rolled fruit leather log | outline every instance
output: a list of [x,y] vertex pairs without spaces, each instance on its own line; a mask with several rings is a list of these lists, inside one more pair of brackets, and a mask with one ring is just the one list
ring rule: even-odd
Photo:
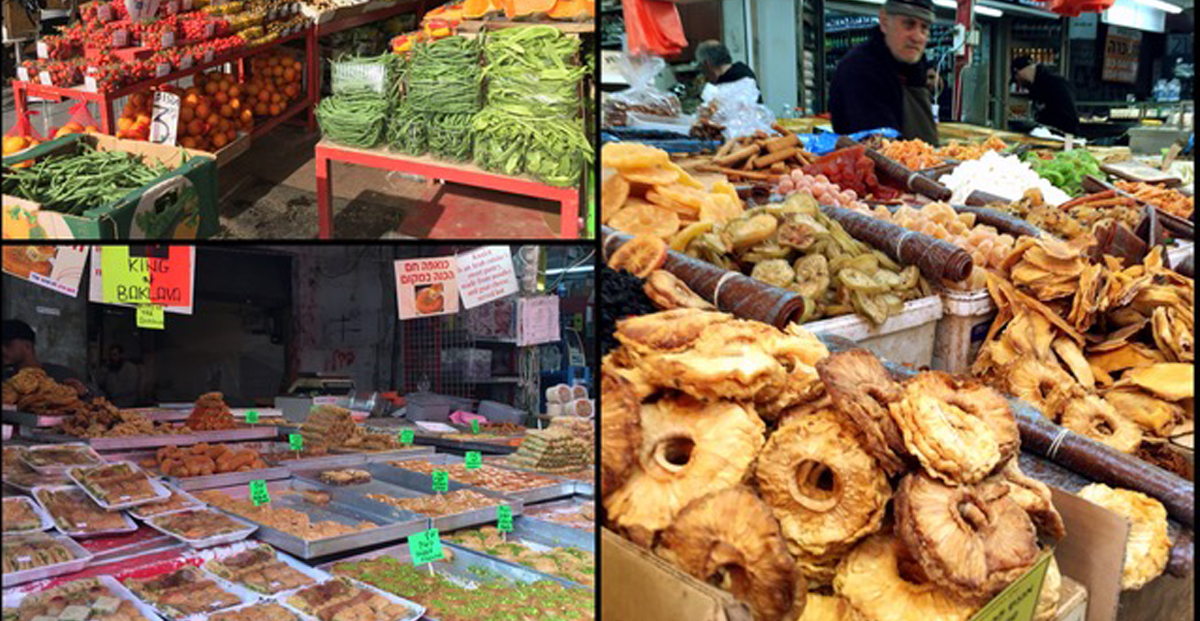
[[[876,170],[879,175],[908,190],[928,197],[938,201],[948,201],[953,193],[948,187],[926,176],[911,170],[894,160],[870,148],[866,148],[865,153],[875,164]],[[857,141],[845,136],[840,136],[835,144],[839,148],[847,148],[861,145]]]
[[894,260],[904,265],[916,265],[925,277],[933,283],[939,283],[943,281],[959,282],[969,277],[973,268],[973,261],[970,254],[955,245],[858,212],[839,207],[821,206],[823,212],[838,222],[851,236],[884,252]]
[[1044,232],[1040,228],[1021,219],[998,210],[979,206],[968,206],[952,205],[957,213],[971,213],[976,215],[976,222],[994,227],[1001,233],[1005,233],[1015,236],[1025,236],[1040,237]]
[[[751,319],[783,329],[789,324],[803,316],[806,303],[802,295],[764,283],[749,277],[673,251],[668,251],[667,259],[661,268],[677,276],[697,294],[715,305],[719,310],[743,319]],[[602,248],[606,258],[631,239],[631,236],[604,226],[602,230],[603,243]],[[719,299],[714,299],[714,294],[719,294]]]

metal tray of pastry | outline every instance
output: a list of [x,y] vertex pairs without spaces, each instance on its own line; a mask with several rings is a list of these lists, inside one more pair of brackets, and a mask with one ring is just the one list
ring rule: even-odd
[[[537,474],[555,482],[553,484],[520,491],[495,490],[458,482],[452,476],[449,483],[452,491],[456,485],[480,491],[489,491],[530,503],[572,496],[575,489],[575,483],[547,475]],[[378,478],[417,490],[432,490],[432,477],[421,473],[385,463],[380,465],[388,470],[381,470]],[[441,454],[422,459],[435,464],[453,465],[463,463],[462,458]]]
[[151,606],[165,619],[177,621],[200,621],[208,619],[208,615],[253,602],[261,601],[259,595],[245,588],[230,582],[195,565],[187,564],[151,577],[138,579],[143,582],[155,579],[160,576],[190,569],[197,571],[202,578],[214,582],[219,589],[238,598],[240,603],[208,612],[200,612],[188,614],[175,614],[164,607],[147,595],[138,594],[131,585],[126,587],[136,596]]
[[594,497],[594,479],[596,468],[595,464],[573,470],[572,473],[585,471],[591,478],[587,480],[559,474],[534,470],[509,464],[505,457],[484,457],[484,463],[502,468],[561,479],[573,483],[575,487],[574,494],[590,497]]
[[[416,621],[423,618],[424,614],[427,610],[425,606],[392,593],[354,579],[344,578],[354,587],[375,593],[392,603],[402,606],[409,612],[399,618],[379,619],[374,619],[371,621]],[[309,587],[304,587],[280,595],[277,599],[290,611],[294,612],[304,621],[322,621],[316,617],[303,612],[290,601],[291,597]],[[322,583],[337,579],[339,577],[332,577]]]
[[248,541],[212,550],[204,554],[205,557],[212,555],[206,561],[203,567],[206,571],[244,588],[263,597],[274,597],[294,589],[286,589],[270,593],[265,593],[240,582],[222,576],[212,569],[212,565],[232,556],[258,548],[265,548],[270,549],[277,560],[313,580],[314,584],[327,580],[332,577],[328,573],[300,561],[294,557],[279,550],[274,549],[268,544],[255,541]]
[[[164,475],[156,465],[156,451],[132,451],[134,452],[115,453],[107,455],[110,461],[124,460],[140,465],[147,471],[163,478],[183,490],[199,490],[247,484],[250,480],[267,480],[286,479],[290,474],[289,469],[282,467],[271,467],[260,469],[185,477]],[[237,449],[251,448],[259,451],[258,445],[240,445],[233,445]]]
[[[319,471],[296,474],[300,480],[330,494],[332,498],[389,520],[398,519],[411,515],[431,521],[429,526],[444,532],[496,522],[495,506],[435,517],[419,514],[368,498],[368,494],[382,494],[398,498],[418,498],[433,495],[428,492],[418,491],[398,483],[381,480],[374,475],[382,467],[376,464],[366,467],[374,478],[371,482],[355,485],[335,486],[319,483],[315,477]],[[506,504],[511,507],[514,516],[522,515],[523,503],[519,500],[494,492],[472,488],[451,482],[449,490],[467,489],[495,499],[498,507]]]
[[48,432],[25,426],[21,426],[21,435],[32,440],[52,442],[85,442],[98,451],[126,451],[139,449],[189,445],[205,442],[214,443],[221,442],[268,439],[275,438],[278,433],[276,427],[264,426],[248,426],[232,429],[213,431],[201,431],[188,434],[167,434],[142,436],[81,438],[65,434]]
[[20,462],[17,466],[23,470],[19,472],[12,472],[4,471],[3,476],[3,482],[15,489],[25,493],[31,493],[36,487],[48,487],[62,485],[72,485],[71,480],[64,475],[43,475],[28,469],[24,464]]
[[[38,495],[44,492],[71,492],[81,494],[81,501],[91,502],[96,509],[103,511],[104,509],[92,501],[86,492],[74,485],[53,486],[37,487],[32,490],[33,496],[54,521],[55,529],[64,535],[76,538],[86,538],[134,532],[139,528],[128,515],[121,511],[104,511],[107,513],[119,514],[125,526],[118,528],[92,531],[88,530],[69,530]],[[79,524],[75,524],[77,529]]]
[[147,513],[154,510],[157,503],[150,503],[129,508],[128,513],[132,516],[143,521],[152,518],[176,512],[192,509],[202,508],[207,505],[190,494],[168,483],[164,483],[164,486],[168,488],[173,494],[182,497],[187,503],[187,505],[158,513]]
[[39,504],[28,497],[23,496],[3,497],[3,503],[18,503],[26,505],[32,511],[39,521],[38,527],[19,530],[9,530],[9,525],[6,521],[3,525],[3,535],[5,536],[29,534],[41,532],[54,527],[54,522],[49,515]]
[[64,420],[70,417],[70,415],[60,415],[38,414],[16,410],[14,405],[11,410],[8,405],[0,416],[4,423],[34,428],[46,428],[60,425]]
[[109,466],[121,464],[126,464],[136,472],[144,475],[148,484],[155,495],[147,498],[133,499],[117,503],[111,503],[98,497],[83,481],[80,470],[98,467],[78,468],[73,468],[67,472],[68,477],[98,505],[105,510],[111,511],[125,509],[143,504],[166,500],[170,497],[170,491],[164,486],[162,482],[152,477],[136,464],[130,461],[114,461],[101,466]]
[[166,528],[160,524],[162,520],[179,516],[183,511],[168,513],[145,520],[146,525],[160,532],[185,543],[194,548],[204,548],[237,542],[247,538],[257,529],[258,525],[237,516],[229,515],[216,509],[200,508],[191,511],[209,514],[216,514],[231,520],[236,523],[242,525],[241,529],[231,532],[217,534],[209,537],[197,539],[187,537]]
[[[565,539],[570,536],[568,532],[583,533],[592,538],[594,531],[594,520],[595,514],[594,499],[576,496],[567,499],[551,502],[528,505],[522,519],[538,522],[538,527],[549,533],[559,533],[555,536]],[[566,524],[536,517],[540,510],[561,508],[566,509],[577,507],[583,508],[584,503],[593,503],[593,526],[591,530],[570,526]]]
[[[162,621],[162,619],[153,608],[136,596],[117,580],[109,575],[101,575],[91,578],[86,578],[62,583],[55,588],[67,586],[76,582],[87,580],[94,580],[106,588],[112,597],[132,603],[135,609],[142,615],[143,621]],[[2,606],[6,610],[19,608],[26,598],[38,595],[39,591],[29,592],[18,589],[14,589],[4,595]]]
[[506,455],[516,452],[519,447],[503,443],[513,440],[516,436],[508,437],[497,436],[494,440],[490,441],[485,440],[467,441],[443,438],[439,435],[415,434],[414,441],[418,444],[444,449],[457,452],[476,451],[487,454],[500,455]]
[[[586,543],[579,538],[572,542],[566,542],[542,533],[539,528],[518,518],[514,520],[514,530],[506,535],[506,543],[517,543],[535,550],[558,548],[573,548],[593,554],[593,570],[595,565],[594,538],[587,538]],[[480,554],[491,556],[487,551],[473,545],[446,539],[443,543],[462,548],[466,548]],[[529,566],[513,561],[497,557],[492,557],[505,562],[529,568]],[[559,578],[589,588],[594,587],[565,578]]]
[[[40,445],[29,447],[21,459],[27,467],[40,474],[47,475],[65,474],[70,469],[76,467],[86,467],[105,464],[105,460],[96,450],[86,443],[74,442],[73,443]],[[90,460],[86,463],[76,464],[62,464],[40,465],[35,464],[32,459],[35,454],[51,450],[61,449],[71,447],[84,454]]]
[[5,537],[2,545],[18,544],[25,540],[38,540],[47,539],[55,541],[64,546],[73,556],[72,560],[21,571],[6,573],[2,574],[2,586],[6,588],[24,583],[79,571],[88,565],[93,560],[93,555],[69,537],[61,535],[51,535],[44,533],[35,533],[27,535]]
[[[434,454],[433,447],[409,447],[409,448],[370,452],[336,452],[332,452],[326,455],[294,459],[269,459],[264,456],[264,460],[270,465],[288,468],[291,472],[317,468],[334,468],[358,466],[367,463],[422,457]],[[262,444],[258,449],[262,453],[275,453],[290,452],[288,443]]]
[[[275,606],[279,607],[285,612],[293,616],[289,621],[303,621],[302,614],[289,607],[285,606],[281,603],[274,600],[268,599],[229,608],[209,614],[208,619],[211,621],[224,621],[230,618],[223,615],[235,613],[251,608],[260,607],[265,608]],[[257,615],[259,611],[252,611]]]
[[[267,486],[274,506],[295,510],[307,514],[315,521],[331,521],[351,525],[364,521],[376,524],[376,528],[326,538],[306,540],[292,534],[279,530],[248,517],[243,518],[258,524],[257,539],[306,560],[354,550],[402,539],[416,532],[429,528],[429,520],[415,514],[399,519],[389,519],[333,497],[327,505],[319,506],[305,501],[296,494],[283,494],[288,491],[301,492],[305,490],[318,491],[329,491],[324,487],[296,479],[289,480],[268,482]],[[249,496],[248,485],[209,491],[225,494],[234,498],[245,498]],[[231,512],[222,510],[236,517],[244,517]]]

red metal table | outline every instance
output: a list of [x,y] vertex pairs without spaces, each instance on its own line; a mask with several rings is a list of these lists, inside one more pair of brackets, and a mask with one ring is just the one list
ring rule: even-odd
[[362,149],[344,146],[323,140],[315,147],[318,198],[319,234],[320,239],[332,239],[333,214],[332,203],[333,196],[330,163],[334,161],[417,175],[428,178],[555,201],[561,204],[560,236],[564,239],[577,239],[580,233],[579,220],[580,191],[578,187],[560,187],[547,185],[530,179],[492,173],[469,163],[451,163],[426,156],[414,157],[392,153],[384,149]]

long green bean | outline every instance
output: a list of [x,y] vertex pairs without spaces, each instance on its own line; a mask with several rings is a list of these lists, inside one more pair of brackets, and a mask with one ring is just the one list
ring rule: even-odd
[[319,103],[316,112],[323,134],[339,144],[369,149],[379,143],[383,135],[385,120],[388,114],[389,106],[387,97],[368,91],[354,91],[325,98]]
[[161,164],[146,165],[137,155],[118,151],[98,151],[86,143],[80,143],[75,152],[49,155],[25,169],[6,169],[3,182],[3,193],[39,203],[43,209],[79,216],[89,209],[110,204],[147,185],[171,169]]
[[460,36],[452,36],[426,44],[418,45],[406,70],[406,99],[413,108],[419,112],[444,114],[453,113],[473,113],[479,111],[482,76],[479,43]]
[[432,115],[428,124],[428,144],[429,150],[433,155],[456,161],[468,161],[472,159],[473,143],[472,139],[474,114],[454,113],[456,114]]
[[417,112],[406,103],[400,106],[392,116],[389,122],[387,136],[390,147],[402,153],[410,155],[422,155],[428,150],[427,131],[428,117]]

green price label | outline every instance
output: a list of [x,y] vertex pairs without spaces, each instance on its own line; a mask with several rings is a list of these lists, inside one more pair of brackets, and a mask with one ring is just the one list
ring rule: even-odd
[[410,552],[414,565],[421,565],[441,560],[445,558],[437,529],[431,529],[409,535],[408,540]]
[[400,431],[400,442],[406,445],[410,445],[414,444],[415,436],[415,431],[411,429],[404,429]]
[[138,306],[136,313],[136,322],[138,328],[153,329],[164,329],[164,320],[163,307],[158,305],[150,304],[142,304]]
[[259,421],[259,413],[255,410],[251,410],[246,413],[246,421],[251,424],[257,424]]
[[513,522],[512,507],[509,505],[501,505],[496,508],[497,522],[497,529],[503,532],[513,532]]
[[252,480],[250,483],[250,493],[252,502],[257,507],[270,502],[270,497],[265,480]]
[[480,432],[479,421],[476,419],[472,419],[471,422],[472,434],[479,434]]
[[465,453],[465,467],[468,469],[477,469],[482,467],[482,456],[481,452],[475,451],[469,451]]
[[449,492],[449,476],[447,471],[441,470],[433,470],[431,475],[433,482],[433,490],[436,492]]
[[297,433],[293,433],[288,435],[289,440],[289,444],[290,450],[299,451],[303,451],[303,436]]

